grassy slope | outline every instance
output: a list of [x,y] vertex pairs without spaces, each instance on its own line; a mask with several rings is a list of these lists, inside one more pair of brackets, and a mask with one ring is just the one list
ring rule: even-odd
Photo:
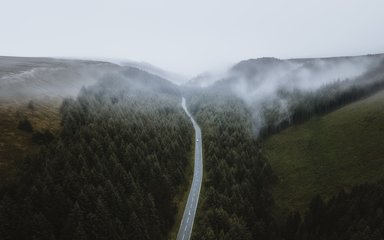
[[28,108],[28,101],[24,100],[15,100],[9,101],[1,100],[0,103],[0,166],[0,182],[3,182],[7,178],[12,176],[12,166],[17,162],[23,159],[26,155],[36,153],[40,147],[32,142],[32,133],[28,133],[20,130],[17,128],[18,122],[26,117],[30,120],[34,130],[39,130],[48,129],[55,134],[59,132],[60,128],[60,118],[58,109],[62,100],[49,98],[49,99],[42,98],[38,100],[34,100],[34,111]]
[[366,182],[374,182],[384,177],[384,92],[379,92],[373,96],[349,105],[324,116],[314,118],[303,124],[291,127],[267,139],[264,146],[264,150],[269,158],[271,165],[279,180],[274,188],[273,193],[276,204],[276,215],[286,214],[288,210],[297,209],[301,211],[304,210],[311,198],[318,193],[325,197],[335,194],[340,189],[347,189],[353,185]]

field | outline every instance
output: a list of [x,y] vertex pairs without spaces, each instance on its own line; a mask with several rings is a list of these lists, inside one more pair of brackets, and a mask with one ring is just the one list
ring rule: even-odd
[[384,92],[380,92],[372,96],[344,107],[324,116],[313,118],[304,124],[293,126],[268,138],[264,144],[263,149],[269,159],[274,172],[278,176],[278,181],[272,190],[276,206],[275,212],[276,216],[286,215],[289,210],[298,210],[302,212],[315,194],[319,194],[323,197],[327,198],[343,189],[348,190],[352,185],[368,182],[375,182],[384,178]]
[[0,100],[0,127],[1,131],[0,138],[0,181],[2,182],[7,178],[12,176],[13,172],[13,166],[29,154],[34,154],[39,150],[39,146],[32,141],[32,133],[23,131],[17,128],[19,121],[27,118],[31,123],[34,131],[49,130],[54,134],[57,134],[60,130],[60,123],[59,108],[61,99],[49,98],[40,98],[32,101],[28,100],[21,100],[13,99],[8,101],[4,100]]

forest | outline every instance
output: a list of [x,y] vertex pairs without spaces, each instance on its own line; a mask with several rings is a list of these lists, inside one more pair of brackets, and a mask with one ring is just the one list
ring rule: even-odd
[[348,104],[369,96],[384,89],[384,60],[381,54],[371,56],[349,57],[314,59],[292,59],[284,60],[273,58],[262,58],[245,60],[235,65],[222,77],[207,88],[213,94],[219,95],[226,94],[233,95],[243,100],[252,114],[255,133],[261,137],[267,137],[271,134],[276,133],[289,126],[307,121],[312,117],[328,113]]
[[290,213],[287,219],[286,224],[282,231],[285,240],[299,240],[306,239],[323,240],[321,239],[334,240],[339,239],[343,240],[352,239],[350,240],[367,239],[378,240],[383,239],[384,229],[384,217],[383,213],[384,203],[384,193],[383,182],[373,184],[364,184],[353,187],[348,193],[342,190],[330,199],[326,201],[322,199],[319,195],[315,196],[310,203],[303,217],[297,212]]
[[[287,101],[287,116],[282,116],[279,112],[280,105],[274,104],[266,103],[263,108],[262,114],[265,119],[265,124],[260,131],[260,137],[266,137],[271,134],[278,132],[291,125],[305,122],[314,116],[318,116],[328,113],[348,104],[371,95],[384,89],[384,77],[381,76],[374,78],[367,82],[364,78],[369,79],[369,76],[363,75],[362,77],[352,80],[353,79],[339,80],[325,85],[315,91],[311,91],[307,92],[296,89],[292,91],[287,91],[281,88],[278,93],[279,98]],[[369,73],[369,75],[373,75],[375,73]]]
[[[274,202],[270,192],[276,179],[266,157],[261,150],[260,145],[263,139],[256,138],[252,126],[252,114],[246,103],[233,95],[220,93],[208,90],[203,93],[191,93],[188,99],[191,111],[202,128],[205,167],[202,198],[197,214],[193,239],[274,239],[278,240],[331,239],[383,239],[384,230],[383,219],[383,203],[384,189],[381,183],[355,186],[350,190],[344,190],[329,199],[323,199],[320,195],[314,196],[307,209],[304,213],[294,211],[288,214],[287,219],[276,219],[273,213]],[[339,94],[331,108],[340,107],[351,99],[364,96],[372,88],[367,90],[346,92]],[[319,104],[324,106],[329,103],[327,98],[319,99]],[[319,111],[308,114],[308,118],[317,114],[322,114],[326,112]],[[273,130],[276,132],[282,128]],[[298,123],[293,121],[289,124]]]
[[[61,123],[61,134],[35,131],[26,118],[14,126],[31,134],[33,141],[43,146],[39,153],[28,157],[18,164],[16,177],[0,184],[0,235],[2,239],[166,239],[176,222],[178,198],[181,187],[188,183],[187,172],[193,147],[194,131],[191,123],[181,106],[181,96],[185,96],[189,110],[201,127],[204,159],[203,185],[193,230],[192,239],[254,239],[277,240],[332,239],[384,239],[383,208],[384,189],[381,183],[356,186],[329,199],[315,195],[305,212],[292,211],[286,219],[277,219],[273,212],[274,202],[271,191],[277,179],[261,148],[263,139],[293,124],[297,124],[314,116],[324,114],[348,103],[367,96],[384,87],[381,81],[375,81],[359,86],[347,81],[339,81],[311,93],[295,92],[296,100],[290,106],[291,116],[288,121],[277,122],[275,116],[266,109],[264,113],[267,120],[259,138],[255,129],[253,107],[231,92],[221,92],[210,88],[204,89],[180,88],[163,79],[137,69],[128,67],[104,75],[96,84],[81,89],[78,97],[65,99],[60,107]],[[292,98],[292,93],[281,91],[280,95]]]
[[180,105],[181,97],[177,89],[163,80],[134,69],[128,69],[121,72],[107,76],[98,83],[88,88],[83,88],[76,99],[66,99],[61,106],[62,124],[62,133],[45,145],[37,156],[30,156],[20,164],[18,176],[12,181],[0,185],[0,239],[164,239],[175,220],[176,206],[174,198],[180,185],[186,182],[185,170],[189,162],[193,132],[192,125]]
[[273,239],[275,227],[270,213],[273,201],[268,189],[275,179],[268,163],[259,150],[258,143],[254,137],[252,130],[251,115],[241,100],[232,96],[223,96],[215,95],[208,93],[194,94],[189,98],[191,112],[196,118],[202,129],[205,168],[203,186],[203,197],[199,206],[192,239]]

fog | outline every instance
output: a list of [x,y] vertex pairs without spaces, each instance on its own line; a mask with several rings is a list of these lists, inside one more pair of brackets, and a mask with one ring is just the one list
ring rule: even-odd
[[0,24],[1,34],[0,55],[15,56],[39,56],[61,57],[129,59],[148,62],[162,68],[180,73],[191,78],[207,70],[231,63],[235,63],[244,59],[271,56],[280,58],[336,56],[375,53],[384,51],[384,42],[383,13],[384,1],[380,0],[365,1],[361,0],[338,1],[330,0],[317,1],[299,0],[277,0],[273,1],[245,0],[230,1],[224,0],[214,0],[208,1],[200,0],[188,1],[166,0],[159,1],[149,0],[121,0],[99,1],[85,0],[81,1],[71,0],[62,1],[40,0],[29,1],[23,0],[3,0],[1,5]]
[[[349,57],[351,58],[329,59],[286,60],[270,59],[260,59],[252,61],[248,64],[245,62],[234,67],[229,73],[229,78],[237,80],[229,82],[230,87],[238,96],[242,98],[248,103],[253,103],[263,101],[266,99],[276,98],[279,91],[283,89],[289,91],[297,90],[304,91],[314,91],[325,85],[338,81],[355,78],[363,74],[377,65],[383,57]],[[247,65],[242,68],[242,64]]]
[[60,97],[58,98],[69,97],[75,97],[83,86],[89,86],[95,83],[107,73],[116,70],[118,66],[110,63],[55,59],[41,58],[22,58],[0,57],[0,95],[3,100],[18,100],[27,98]]
[[76,97],[82,87],[94,86],[96,82],[100,86],[108,88],[113,86],[116,91],[129,90],[131,96],[149,93],[168,94],[181,97],[180,90],[187,86],[197,87],[228,95],[233,95],[243,100],[252,114],[256,134],[266,125],[277,125],[286,120],[290,121],[293,113],[298,106],[315,103],[307,103],[309,96],[317,97],[316,101],[330,101],[340,92],[346,91],[351,86],[362,87],[366,84],[370,84],[384,80],[384,54],[366,55],[367,56],[283,60],[275,58],[264,58],[244,60],[228,68],[217,68],[210,72],[206,72],[180,86],[171,83],[172,75],[175,83],[178,75],[155,67],[149,64],[133,62],[109,63],[111,62],[39,58],[22,58],[0,57],[0,96],[2,100],[29,99],[39,97]]
[[[75,60],[46,58],[28,58],[0,57],[0,99],[9,101],[28,100],[39,98],[58,98],[77,97],[82,88],[86,89],[96,86],[102,86],[106,88],[112,88],[115,90],[120,90],[129,91],[131,95],[145,94],[150,92],[160,94],[180,94],[177,86],[161,76],[170,76],[172,75],[150,66],[131,62],[117,64],[108,62],[96,61]],[[151,72],[141,70],[145,68],[150,68]],[[151,73],[157,71],[158,75]]]
[[[343,85],[345,88],[351,84],[358,86],[362,86],[362,84],[374,81],[384,81],[384,70],[383,65],[384,55],[372,55],[352,57],[322,58],[306,59],[294,59],[282,60],[274,58],[268,58],[252,59],[243,61],[220,73],[215,73],[211,74],[207,73],[199,78],[191,80],[190,84],[195,85],[225,94],[233,94],[244,101],[248,106],[253,116],[256,133],[267,124],[278,124],[291,118],[292,111],[292,107],[302,103],[299,101],[305,101],[305,95],[311,94],[314,95],[321,90],[324,98],[337,94],[333,91],[343,91]],[[327,93],[323,93],[327,87],[331,89]],[[372,72],[376,73],[372,76],[367,74]],[[338,84],[337,89],[331,84]]]

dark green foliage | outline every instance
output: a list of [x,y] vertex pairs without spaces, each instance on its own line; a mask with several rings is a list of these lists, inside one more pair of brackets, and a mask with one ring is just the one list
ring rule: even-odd
[[[13,182],[0,185],[0,239],[164,239],[174,222],[176,208],[173,199],[179,186],[185,182],[185,171],[192,142],[193,127],[180,106],[181,97],[176,87],[160,79],[136,69],[127,68],[117,74],[107,74],[104,80],[92,87],[82,89],[78,98],[65,100],[60,109],[62,116],[62,132],[55,140],[49,132],[38,132],[33,135],[34,141],[44,145],[39,155],[27,158],[18,169],[19,177]],[[313,199],[306,214],[302,218],[297,211],[290,214],[284,226],[277,226],[272,217],[273,200],[270,194],[270,188],[275,179],[270,166],[261,152],[253,126],[253,117],[244,102],[233,96],[209,91],[188,97],[189,108],[202,128],[204,157],[204,183],[193,233],[193,239],[287,239],[383,239],[383,190],[381,185],[355,187],[350,194],[343,193],[326,202],[319,195]],[[333,86],[326,86],[314,95],[296,94],[299,100],[289,105],[292,109],[291,121],[276,124],[274,112],[269,112],[266,135],[287,125],[308,119],[311,115],[326,112],[370,93],[358,92],[353,86],[347,91],[337,91],[337,83]],[[21,125],[23,130],[33,131],[29,121],[25,120]]]
[[[18,182],[10,186],[3,186],[0,190],[0,239],[163,239],[173,224],[176,211],[173,199],[180,184],[186,181],[184,171],[188,162],[188,156],[192,143],[193,127],[181,107],[181,96],[170,87],[150,88],[119,76],[109,76],[95,86],[82,90],[76,101],[69,99],[64,101],[61,108],[63,130],[60,136],[42,150],[38,156],[26,159],[23,164]],[[34,135],[41,141],[45,136]]]
[[290,214],[287,221],[285,236],[287,240],[292,239],[302,240],[307,239],[328,239],[332,240],[367,239],[383,239],[384,233],[384,216],[383,212],[384,206],[384,187],[382,183],[367,185],[354,186],[351,192],[347,194],[343,191],[326,202],[323,201],[320,196],[315,196],[312,200],[302,222],[297,212]]
[[280,116],[279,107],[273,104],[266,106],[263,110],[263,114],[265,118],[265,126],[261,129],[260,136],[265,137],[280,131],[293,124],[297,124],[305,122],[314,116],[320,115],[328,113],[348,104],[373,94],[383,89],[384,89],[384,78],[380,75],[368,81],[363,81],[366,76],[369,80],[369,76],[364,75],[358,79],[352,80],[336,81],[336,82],[326,85],[315,91],[307,92],[296,90],[292,91],[280,90],[278,94],[280,98],[286,101],[288,116]]
[[301,217],[299,212],[295,211],[296,212],[293,212],[288,215],[285,227],[283,234],[284,234],[286,240],[294,240],[300,224],[301,222]]
[[48,130],[44,130],[43,132],[39,131],[34,132],[32,135],[32,139],[35,143],[40,144],[45,144],[49,143],[54,140],[54,135]]
[[273,222],[270,216],[270,210],[273,202],[269,193],[269,187],[274,180],[271,168],[260,153],[258,144],[252,131],[252,119],[243,102],[231,96],[221,96],[208,93],[189,98],[191,111],[195,116],[202,129],[203,137],[204,161],[205,172],[202,198],[195,223],[193,237],[195,239],[273,239]]
[[19,121],[18,125],[18,129],[22,130],[23,131],[29,132],[33,132],[33,128],[31,123],[30,122],[27,118],[24,119]]
[[[199,206],[193,234],[193,239],[283,239],[287,240],[326,239],[383,239],[384,223],[383,211],[384,207],[384,189],[382,183],[375,185],[366,185],[355,187],[350,194],[342,193],[328,201],[324,201],[319,195],[313,198],[304,217],[296,211],[289,214],[285,225],[278,226],[272,217],[273,200],[268,192],[275,179],[269,166],[260,152],[258,142],[254,140],[252,132],[252,117],[242,102],[232,96],[225,96],[207,91],[208,93],[189,98],[191,112],[195,115],[197,120],[202,127],[205,171],[202,199]],[[278,222],[282,222],[279,218]]]

